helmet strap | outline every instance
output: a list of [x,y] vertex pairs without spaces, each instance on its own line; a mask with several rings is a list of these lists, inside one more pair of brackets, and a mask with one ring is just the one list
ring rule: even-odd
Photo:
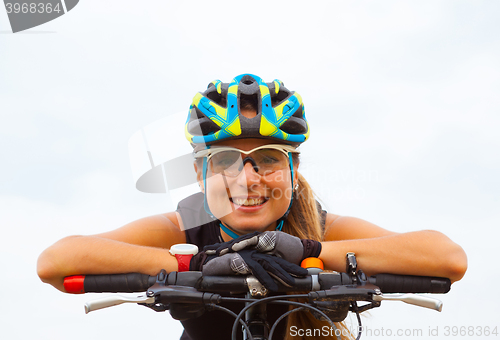
[[[204,209],[208,215],[209,214],[212,217],[214,217],[209,208],[207,200],[207,185],[206,180],[207,180],[206,176],[207,170],[207,157],[203,157],[203,170],[202,168],[203,177],[204,197]],[[209,148],[209,146],[206,147]]]
[[275,230],[279,231],[282,231],[283,226],[284,222],[284,219],[279,219],[281,220],[275,229]]
[[294,169],[293,164],[292,153],[288,151],[289,162],[291,174],[291,187],[292,189],[291,194],[290,203],[287,210],[283,216],[279,219],[277,221],[277,226],[274,230],[280,231],[282,230],[284,222],[288,216],[290,212],[292,206],[294,193],[294,188],[293,184],[294,176]]
[[237,234],[233,231],[227,227],[221,222],[219,224],[221,229],[229,236],[234,239],[235,239],[241,236]]

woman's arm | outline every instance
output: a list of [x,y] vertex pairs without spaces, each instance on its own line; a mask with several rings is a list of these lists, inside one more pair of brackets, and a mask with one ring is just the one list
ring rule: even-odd
[[373,275],[379,273],[386,273],[444,277],[449,278],[452,282],[460,280],[463,276],[467,268],[467,257],[462,248],[440,232],[428,230],[404,233],[397,233],[388,231],[364,220],[351,217],[342,217],[328,213],[326,223],[325,242],[322,242],[322,249],[320,257],[324,262],[326,268],[338,271],[345,271],[345,256],[347,252],[355,252],[358,265],[367,275]]
[[57,242],[45,250],[39,257],[37,265],[37,272],[42,281],[50,284],[64,293],[63,280],[66,276],[82,274],[106,274],[138,272],[155,276],[162,268],[171,271],[177,271],[177,260],[169,254],[168,249],[171,245],[185,242],[185,234],[179,227],[176,213],[170,213],[145,218],[131,223],[113,231],[96,235],[86,236],[69,236]]

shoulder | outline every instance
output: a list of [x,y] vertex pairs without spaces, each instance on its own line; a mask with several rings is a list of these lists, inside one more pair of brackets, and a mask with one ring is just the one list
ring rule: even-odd
[[335,241],[353,239],[371,238],[387,236],[397,234],[382,228],[372,223],[356,217],[344,216],[329,213],[326,215],[325,228],[325,232],[324,241]]

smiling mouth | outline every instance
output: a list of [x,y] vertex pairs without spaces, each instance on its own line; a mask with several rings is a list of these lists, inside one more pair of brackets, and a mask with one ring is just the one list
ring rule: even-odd
[[258,197],[260,198],[246,198],[248,199],[242,198],[233,198],[229,199],[236,205],[243,206],[256,206],[264,204],[269,199],[262,197]]

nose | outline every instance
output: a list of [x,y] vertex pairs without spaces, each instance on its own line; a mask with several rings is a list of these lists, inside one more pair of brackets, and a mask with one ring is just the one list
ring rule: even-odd
[[249,187],[259,183],[261,179],[261,176],[256,172],[256,168],[253,163],[249,161],[244,163],[243,168],[239,175],[237,177],[237,181],[239,185],[245,186]]
[[240,163],[239,171],[241,171],[243,167],[247,162],[251,164],[254,170],[257,172],[259,171],[259,169],[254,159],[248,156],[247,157],[243,159],[241,165]]

